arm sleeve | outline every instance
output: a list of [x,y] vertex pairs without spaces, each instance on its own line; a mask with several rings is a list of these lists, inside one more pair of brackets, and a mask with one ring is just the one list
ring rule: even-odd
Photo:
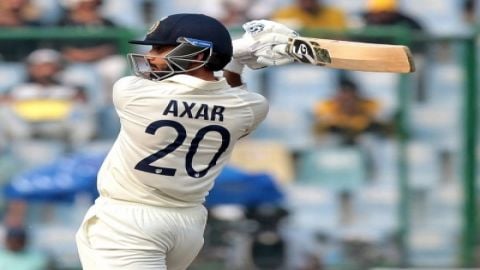
[[246,131],[245,136],[247,135],[256,129],[261,122],[266,118],[269,109],[269,105],[268,102],[265,97],[259,94],[255,93],[249,93],[248,98],[247,97],[249,104],[249,109],[251,110],[252,116],[252,120],[249,127]]

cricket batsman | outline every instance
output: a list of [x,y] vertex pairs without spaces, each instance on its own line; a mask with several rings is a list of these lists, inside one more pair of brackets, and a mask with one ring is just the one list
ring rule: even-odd
[[[88,211],[76,235],[76,240],[83,270],[102,269],[183,270],[189,266],[201,249],[204,241],[203,236],[207,218],[207,211],[203,203],[216,178],[227,163],[236,142],[254,130],[266,116],[269,105],[263,96],[246,90],[241,80],[242,66],[247,65],[254,69],[293,62],[292,58],[284,54],[284,47],[289,37],[296,36],[295,32],[281,25],[268,21],[254,21],[244,25],[246,33],[242,38],[233,42],[226,28],[217,20],[201,14],[175,14],[162,19],[151,27],[144,40],[130,42],[151,47],[147,54],[131,54],[127,55],[134,74],[120,79],[113,86],[113,102],[121,122],[121,129],[98,174],[98,190],[100,195]],[[217,77],[215,72],[224,70],[224,77]]]

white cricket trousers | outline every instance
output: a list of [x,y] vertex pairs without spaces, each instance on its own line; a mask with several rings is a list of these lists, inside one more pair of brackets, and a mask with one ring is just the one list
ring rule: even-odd
[[102,270],[118,269],[127,270],[184,270],[189,266],[202,248],[204,241],[203,236],[207,218],[207,211],[203,205],[190,208],[165,208],[125,202],[100,197],[88,211],[76,235],[76,241],[81,262],[84,270],[91,270],[95,269]]

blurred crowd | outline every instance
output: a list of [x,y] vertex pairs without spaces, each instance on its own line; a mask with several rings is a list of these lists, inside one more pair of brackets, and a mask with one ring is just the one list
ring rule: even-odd
[[[51,162],[57,158],[99,145],[102,151],[108,149],[120,127],[111,100],[111,87],[116,80],[129,73],[124,53],[138,48],[125,47],[127,39],[138,35],[160,18],[173,12],[200,12],[218,18],[236,34],[243,23],[255,19],[272,19],[300,31],[321,31],[340,36],[343,31],[368,27],[399,27],[417,35],[430,33],[430,25],[406,8],[406,3],[412,4],[416,1],[381,0],[342,1],[357,7],[355,13],[330,0],[198,0],[194,2],[188,0],[170,1],[140,0],[1,0],[0,5],[0,161],[0,183],[5,185],[16,174]],[[394,138],[396,133],[396,109],[386,112],[383,100],[367,94],[369,89],[363,89],[356,76],[346,72],[336,72],[334,76],[328,78],[330,89],[322,98],[309,103],[306,116],[308,131],[316,143],[331,142],[332,137],[348,150],[360,145],[362,158],[360,171],[366,171],[367,177],[373,174],[372,157],[368,151],[363,151],[362,138],[371,135]],[[48,255],[28,250],[29,229],[27,204],[21,200],[7,200],[0,195],[0,202],[4,232],[4,249],[0,254],[0,269],[55,269]],[[429,54],[428,48],[419,42],[410,45],[417,61],[416,95],[419,101],[425,100],[424,63]],[[352,214],[352,194],[347,188],[335,193],[335,201],[339,204],[344,224],[349,224]],[[280,181],[290,182],[299,175],[286,171],[288,167],[293,171],[302,165],[298,149],[288,149],[296,165],[275,170]],[[303,254],[304,260],[295,264],[296,269],[324,269],[322,258],[310,252]],[[462,22],[468,26],[476,25],[475,0],[466,0],[461,7]],[[35,36],[36,30],[72,34],[66,39],[54,35]],[[350,246],[358,254],[367,250],[361,248],[361,239],[354,239]],[[395,38],[365,38],[361,41],[395,43]],[[318,243],[327,243],[330,236],[318,235]],[[246,158],[239,157],[231,161],[246,165]],[[22,28],[30,31],[30,37],[22,37]],[[88,34],[75,38],[75,33]],[[296,91],[282,88],[280,92]],[[266,143],[263,151],[268,151]]]

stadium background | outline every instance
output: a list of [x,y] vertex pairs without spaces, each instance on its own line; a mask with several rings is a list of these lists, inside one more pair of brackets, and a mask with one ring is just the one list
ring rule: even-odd
[[[465,20],[464,0],[399,0],[400,10],[416,18],[425,28],[422,34],[397,27],[365,27],[358,16],[366,8],[366,1],[337,0],[322,2],[342,9],[347,16],[349,28],[341,33],[322,29],[298,29],[304,35],[347,39],[386,38],[405,45],[420,44],[426,48],[421,54],[415,55],[419,69],[415,74],[405,75],[381,73],[343,72],[324,68],[298,64],[246,72],[248,87],[267,96],[271,103],[270,114],[258,130],[238,146],[231,165],[250,173],[267,172],[278,185],[285,197],[280,205],[289,213],[274,229],[285,245],[285,253],[266,248],[264,253],[251,251],[259,219],[247,220],[240,208],[233,206],[215,208],[218,221],[207,233],[206,248],[191,269],[250,269],[254,263],[271,260],[282,262],[285,269],[368,269],[406,266],[444,268],[480,266],[480,257],[477,215],[478,208],[477,189],[477,101],[478,27],[475,21]],[[78,29],[54,26],[62,13],[62,4],[55,0],[32,0],[41,11],[41,26],[0,28],[0,92],[5,93],[26,79],[26,56],[36,48],[53,47],[59,42],[74,44],[80,40],[106,40],[116,47],[118,56],[139,49],[126,44],[127,39],[141,36],[155,20],[169,14],[181,12],[202,12],[215,16],[221,16],[220,1],[104,0],[101,12],[118,26],[113,28]],[[33,139],[19,141],[6,137],[0,140],[0,181],[6,186],[26,172],[52,164],[75,153],[103,153],[113,141],[118,127],[108,96],[109,89],[101,89],[98,71],[112,66],[70,63],[67,68],[71,76],[83,83],[96,120],[97,132],[88,143],[69,148],[62,141]],[[356,144],[341,144],[335,136],[319,136],[312,131],[314,102],[329,99],[337,88],[338,78],[346,75],[357,83],[363,94],[381,103],[381,117],[393,120],[395,128],[387,135],[364,133]],[[92,198],[79,192],[72,202],[46,202],[28,197],[26,213],[25,222],[29,237],[28,248],[48,255],[52,262],[51,269],[80,269],[74,245],[74,233]],[[282,0],[263,1],[259,13],[267,18],[275,9],[294,1]],[[13,197],[5,193],[0,198],[3,222],[8,211],[16,211]],[[228,25],[234,37],[241,33],[239,25]],[[121,74],[128,74],[127,66],[113,62],[116,67],[125,67]],[[8,124],[0,121],[0,131]]]

